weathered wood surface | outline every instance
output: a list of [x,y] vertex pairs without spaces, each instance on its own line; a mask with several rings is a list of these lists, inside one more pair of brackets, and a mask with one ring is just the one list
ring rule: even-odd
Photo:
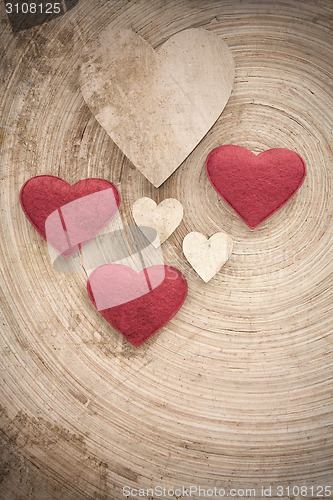
[[[1,75],[1,194],[1,324],[1,498],[121,499],[123,485],[147,487],[158,484],[169,486],[196,484],[206,487],[232,484],[243,488],[285,482],[292,484],[327,484],[332,474],[332,257],[332,4],[328,1],[244,1],[206,0],[177,1],[151,0],[96,2],[82,0],[67,15],[40,27],[12,34],[1,2]],[[155,49],[182,28],[201,27],[225,39],[235,59],[236,75],[233,93],[220,119],[184,163],[159,189],[154,188],[123,154],[92,115],[80,94],[78,62],[82,51],[80,44],[74,46],[73,31],[78,22],[82,32],[93,34],[107,25],[134,30]],[[131,347],[99,315],[87,297],[85,274],[62,274],[52,268],[46,244],[30,226],[19,207],[19,190],[24,181],[36,174],[55,174],[73,183],[84,177],[104,177],[117,183],[122,193],[121,220],[133,225],[131,207],[138,198],[148,196],[158,203],[166,198],[176,198],[184,205],[184,221],[162,246],[165,262],[180,269],[188,279],[189,297],[175,318],[139,350]],[[257,152],[277,146],[296,150],[306,161],[308,175],[300,191],[284,208],[252,232],[216,194],[205,175],[204,161],[210,149],[226,143],[239,144]],[[235,240],[231,259],[207,285],[191,268],[182,252],[182,240],[190,230],[209,235],[223,230]]]

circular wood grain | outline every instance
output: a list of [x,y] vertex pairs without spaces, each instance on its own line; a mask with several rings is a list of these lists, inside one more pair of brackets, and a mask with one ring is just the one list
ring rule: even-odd
[[[282,1],[144,0],[96,2],[82,0],[70,12],[47,24],[13,34],[1,4],[1,44],[5,48],[1,62],[1,261],[1,420],[2,438],[0,498],[73,499],[123,499],[122,487],[147,488],[160,485],[170,488],[200,484],[201,488],[255,488],[259,499],[261,485],[326,485],[332,477],[332,254],[332,2],[328,1]],[[110,23],[116,27],[131,27],[155,48],[181,29],[200,26],[222,36],[233,53],[237,72],[234,89],[222,116],[186,161],[159,189],[154,188],[124,156],[93,117],[80,94],[78,76],[80,44],[75,42],[75,28],[92,35]],[[46,244],[29,224],[19,206],[19,190],[24,181],[37,174],[59,175],[71,183],[87,177],[103,177],[116,183],[122,194],[121,214],[124,223],[133,224],[130,207],[139,197],[150,196],[157,202],[172,197],[184,204],[184,221],[163,245],[165,262],[183,271],[190,289],[185,304],[173,320],[143,346],[135,350],[94,310],[86,291],[86,276],[60,273],[52,268]],[[211,149],[222,144],[238,144],[257,152],[276,147],[290,148],[302,156],[308,168],[303,187],[288,204],[252,232],[217,195],[205,175],[204,160]],[[226,265],[207,285],[195,274],[182,253],[182,240],[190,230],[210,235],[223,230],[234,238],[234,252]],[[304,498],[317,497],[309,491]]]

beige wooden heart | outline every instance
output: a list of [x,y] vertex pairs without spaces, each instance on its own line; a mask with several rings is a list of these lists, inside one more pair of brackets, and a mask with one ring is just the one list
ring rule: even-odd
[[191,232],[183,239],[183,251],[185,256],[191,265],[202,279],[207,283],[221,268],[227,261],[232,253],[233,243],[232,239],[227,234],[220,232],[213,235],[208,239],[202,234],[198,232]]
[[159,187],[181,164],[206,134],[220,115],[230,96],[234,79],[234,64],[232,55],[226,43],[217,35],[203,29],[190,29],[182,31],[168,39],[158,50],[154,50],[143,38],[129,30],[116,30],[108,27],[83,46],[80,82],[83,97],[98,121],[118,146],[139,170],[154,186]]
[[164,242],[174,231],[180,223],[183,217],[183,206],[179,201],[173,198],[165,199],[158,206],[152,198],[144,197],[137,200],[132,207],[133,218],[138,226],[146,226],[154,228],[157,232],[159,236],[159,241],[157,245]]

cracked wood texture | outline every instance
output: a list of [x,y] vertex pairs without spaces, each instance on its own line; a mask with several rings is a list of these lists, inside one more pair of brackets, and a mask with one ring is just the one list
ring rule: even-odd
[[[332,3],[328,0],[306,1],[146,0],[94,1],[82,0],[71,10],[49,23],[13,34],[1,2],[1,110],[0,114],[1,292],[1,431],[0,497],[6,499],[121,499],[124,484],[136,488],[189,486],[256,488],[255,498],[260,498],[260,485],[326,485],[332,478],[333,451],[332,440],[332,149]],[[221,117],[188,158],[159,189],[152,186],[127,159],[93,117],[80,92],[78,64],[82,47],[74,41],[76,27],[90,36],[110,23],[116,28],[131,28],[155,48],[184,28],[201,27],[222,36],[232,51],[236,68],[235,88]],[[131,346],[96,312],[87,295],[85,274],[62,274],[51,267],[46,243],[29,224],[19,206],[19,189],[29,177],[40,174],[58,175],[72,183],[87,177],[103,177],[117,184],[122,194],[121,214],[124,224],[133,224],[131,206],[139,197],[152,197],[157,203],[172,196],[184,205],[184,220],[163,245],[165,262],[182,270],[190,289],[185,304],[172,321],[138,350]],[[257,152],[281,146],[298,152],[307,164],[307,176],[301,190],[285,207],[252,232],[217,195],[205,175],[204,160],[211,149],[230,142]],[[182,240],[190,230],[209,235],[222,230],[234,239],[234,253],[220,272],[206,285],[192,269],[182,253]],[[305,498],[317,497],[309,491]]]

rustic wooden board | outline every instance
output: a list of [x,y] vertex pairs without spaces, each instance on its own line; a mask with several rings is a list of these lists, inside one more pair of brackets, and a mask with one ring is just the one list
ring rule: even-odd
[[[331,27],[333,16],[331,1],[321,0],[315,2],[281,1],[171,0],[96,2],[82,0],[68,14],[40,27],[12,34],[1,3],[2,78],[0,112],[1,172],[0,188],[1,218],[1,342],[1,498],[121,499],[123,485],[137,487],[189,485],[255,487],[258,495],[260,484],[329,484],[332,470],[332,258],[332,42]],[[78,22],[82,31],[91,35],[111,23],[117,28],[131,28],[156,49],[171,36],[186,28],[201,27],[225,39],[235,59],[236,75],[233,93],[220,119],[184,163],[159,189],[154,188],[122,153],[92,115],[81,95],[77,67],[81,52],[80,44],[74,46],[73,31]],[[19,206],[19,190],[24,181],[35,174],[56,174],[73,183],[84,177],[104,177],[117,183],[122,195],[121,216],[124,223],[133,224],[131,206],[140,197],[148,196],[158,202],[171,197],[184,204],[184,220],[162,247],[166,263],[179,268],[188,279],[189,293],[183,308],[165,328],[140,349],[131,348],[97,313],[86,294],[86,275],[58,273],[51,265],[46,244],[27,222]],[[210,149],[228,143],[243,145],[256,153],[275,146],[293,149],[305,159],[308,174],[300,191],[285,207],[252,232],[217,195],[205,175],[204,162]],[[192,269],[182,254],[182,241],[190,230],[209,235],[223,230],[234,239],[234,250],[226,266],[206,285]]]

